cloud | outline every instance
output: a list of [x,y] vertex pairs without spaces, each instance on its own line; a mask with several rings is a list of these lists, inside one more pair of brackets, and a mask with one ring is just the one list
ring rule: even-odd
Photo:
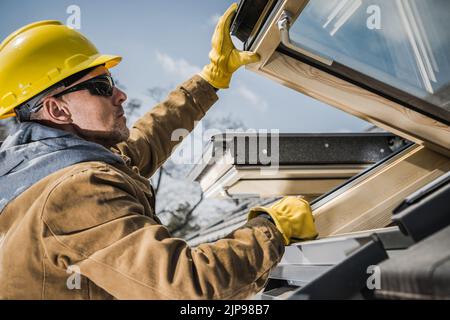
[[[201,71],[199,67],[190,63],[184,59],[176,59],[167,54],[159,52],[156,52],[156,56],[157,60],[161,65],[166,72],[175,76],[177,80],[184,80],[188,78]],[[244,99],[249,105],[260,112],[264,112],[268,110],[268,103],[261,97],[256,93],[243,84],[238,80],[235,91],[237,95]]]
[[162,66],[164,70],[173,75],[177,77],[177,81],[179,79],[183,80],[188,78],[201,71],[199,67],[190,63],[184,59],[177,59],[173,58],[167,54],[159,52],[156,52],[156,57],[158,61]]
[[253,107],[259,111],[263,112],[268,110],[268,105],[267,101],[266,101],[250,89],[244,85],[241,84],[236,90],[237,94],[238,94],[243,98]]
[[212,15],[208,20],[208,25],[212,25],[213,26],[217,25],[218,22],[221,17],[221,15],[216,13],[217,14]]

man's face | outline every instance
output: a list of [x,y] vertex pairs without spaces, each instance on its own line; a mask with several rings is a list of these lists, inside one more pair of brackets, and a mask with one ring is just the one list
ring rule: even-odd
[[[127,97],[125,93],[119,89],[115,87],[112,96],[108,97],[100,96],[91,94],[88,90],[75,91],[64,95],[60,97],[70,113],[71,117],[70,125],[75,132],[81,137],[87,140],[96,142],[108,147],[128,139],[129,135],[129,130],[126,125],[126,119],[124,115],[123,103],[126,101]],[[80,83],[100,75],[106,74],[110,75],[108,69],[103,66],[99,66],[79,80],[68,87],[72,87]],[[52,95],[57,93],[63,90],[57,90]]]

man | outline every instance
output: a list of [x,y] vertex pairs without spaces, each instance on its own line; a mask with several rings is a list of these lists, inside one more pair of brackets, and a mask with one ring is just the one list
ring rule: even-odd
[[0,46],[0,117],[17,116],[21,124],[5,141],[0,149],[0,299],[233,299],[249,297],[262,289],[270,271],[279,261],[287,244],[294,238],[303,240],[317,236],[308,202],[294,197],[283,199],[271,208],[254,208],[250,213],[248,223],[216,243],[189,248],[185,241],[172,237],[154,213],[154,197],[149,178],[170,155],[177,142],[170,140],[172,131],[181,127],[192,131],[195,120],[200,120],[217,99],[216,90],[228,87],[233,72],[241,66],[258,60],[256,54],[235,50],[228,30],[237,7],[234,3],[218,22],[212,41],[211,62],[202,71],[170,93],[167,99],[142,117],[130,130],[126,127],[123,106],[127,95],[115,86],[108,70],[120,62],[120,57],[103,55],[81,34],[55,21],[42,21],[27,26],[10,35]]

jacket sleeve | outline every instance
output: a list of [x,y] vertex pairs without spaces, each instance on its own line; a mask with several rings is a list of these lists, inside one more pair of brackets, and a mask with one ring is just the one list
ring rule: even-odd
[[[114,148],[127,157],[131,159],[131,165],[139,168],[141,175],[148,178],[158,169],[171,154],[177,144],[181,142],[180,135],[184,136],[194,128],[195,122],[201,119],[218,98],[216,93],[213,87],[199,76],[196,75],[171,92],[166,100],[156,106],[137,121],[130,130],[130,136],[127,141],[119,144]],[[177,132],[174,131],[178,129],[182,129]],[[174,138],[171,134],[175,133]]]
[[42,217],[44,225],[43,242],[48,259],[58,268],[65,271],[68,266],[75,265],[80,268],[81,274],[118,299],[239,299],[246,298],[260,291],[265,284],[270,270],[279,262],[284,251],[281,235],[273,225],[264,218],[255,218],[220,241],[190,248],[184,240],[171,237],[167,229],[142,213],[144,208],[137,200],[133,185],[127,182],[124,176],[105,165],[104,169],[93,172],[86,171],[76,174],[60,183],[52,190],[44,207]]

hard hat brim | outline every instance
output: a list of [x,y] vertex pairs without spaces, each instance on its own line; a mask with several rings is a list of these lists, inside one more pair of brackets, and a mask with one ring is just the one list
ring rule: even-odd
[[105,64],[105,67],[109,69],[114,67],[120,63],[122,59],[122,57],[113,55],[102,55],[92,61],[89,67],[99,66],[100,65]]

